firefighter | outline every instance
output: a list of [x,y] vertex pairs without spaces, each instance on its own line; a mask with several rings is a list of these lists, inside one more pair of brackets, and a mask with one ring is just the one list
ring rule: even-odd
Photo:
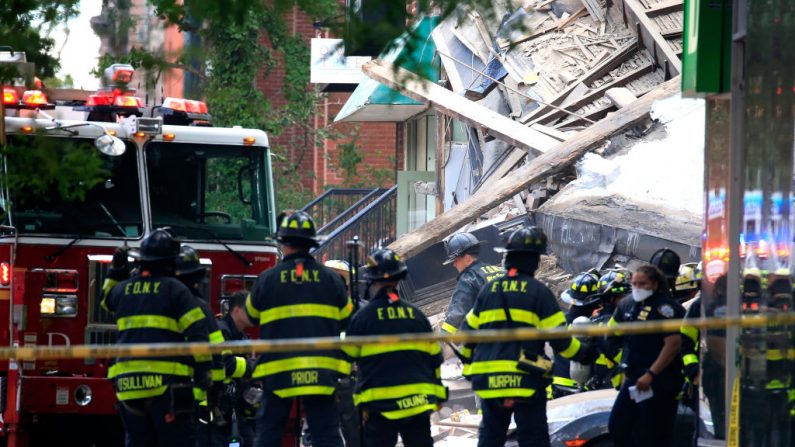
[[677,277],[678,279],[681,260],[678,254],[669,248],[664,248],[656,251],[650,259],[649,263],[659,269],[664,275],[667,285],[667,290],[671,296],[677,296],[675,286]]
[[[438,343],[396,343],[388,345],[365,345],[361,347],[345,347],[345,352],[358,362],[359,370],[354,399],[361,410],[363,423],[363,445],[370,447],[394,447],[399,433],[405,447],[433,447],[429,414],[438,408],[439,404],[447,399],[447,391],[442,385],[439,377],[442,360],[441,347]],[[368,296],[372,297],[370,303],[354,316],[346,335],[355,336],[414,333],[432,333],[432,328],[428,320],[419,308],[400,299],[396,288],[399,282],[407,273],[407,265],[390,249],[377,249],[368,257],[364,277],[368,282]]]
[[[361,429],[360,418],[355,406],[353,396],[355,385],[356,365],[352,363],[352,375],[340,378],[335,396],[339,410],[341,430],[346,447],[359,447],[362,445],[361,440]],[[355,274],[349,263],[343,260],[327,260],[324,265],[339,274],[343,279],[349,291],[352,291],[350,284],[351,273]],[[363,303],[360,303],[357,297],[351,295],[354,305],[354,314],[363,307]]]
[[[600,302],[600,306],[591,317],[591,321],[597,325],[608,324],[613,315],[619,301],[631,291],[629,272],[623,269],[608,270],[600,277],[599,282],[598,294]],[[621,350],[611,350],[604,338],[599,338],[597,344],[600,354],[594,365],[594,387],[599,388],[611,388],[620,389],[623,377],[619,367],[621,359]]]
[[[698,400],[699,368],[699,355],[700,349],[699,330],[684,323],[680,330],[683,338],[681,351],[683,364],[684,382],[682,397],[683,401],[697,414],[699,410]],[[687,263],[680,266],[679,273],[675,283],[675,292],[678,298],[689,303],[685,316],[685,320],[695,320],[701,318],[701,299],[697,296],[700,290],[701,272],[697,263]]]
[[[224,382],[226,377],[223,357],[229,356],[213,355],[211,375],[213,385],[209,391],[210,396],[196,389],[195,394],[197,401],[197,446],[225,446],[229,442],[231,426],[220,410],[216,405],[220,400],[225,388]],[[196,305],[202,309],[208,325],[210,343],[217,344],[225,341],[222,333],[206,298],[200,292],[201,284],[206,282],[207,269],[202,265],[199,255],[194,248],[186,244],[182,244],[176,263],[176,278],[182,282],[192,293],[196,301]]]
[[489,265],[478,259],[481,242],[471,233],[464,232],[454,234],[445,244],[447,257],[443,265],[452,264],[458,272],[457,284],[447,309],[447,313],[441,327],[443,331],[453,334],[457,332],[462,325],[467,314],[471,309],[480,290],[485,283],[504,274],[504,270],[501,266]]
[[[791,356],[792,336],[791,327],[782,325],[771,325],[762,330],[747,327],[741,331],[742,375],[742,384],[740,400],[740,414],[747,415],[741,422],[740,433],[742,445],[772,445],[779,446],[790,445],[789,396],[793,360]],[[792,312],[793,300],[791,272],[786,268],[777,268],[767,275],[767,286],[762,286],[761,303],[764,304],[751,311],[774,317]]]
[[[467,344],[461,353],[470,361],[465,367],[464,375],[469,378],[476,393],[483,401],[483,416],[479,431],[479,447],[504,446],[512,414],[515,421],[520,446],[549,446],[550,442],[546,417],[546,395],[544,391],[549,382],[551,362],[544,354],[544,340],[522,342],[506,342]],[[494,249],[505,254],[503,263],[507,271],[506,275],[486,283],[466,319],[466,330],[483,330],[532,327],[547,329],[565,325],[566,321],[552,292],[533,276],[539,265],[540,255],[546,251],[547,238],[538,227],[517,229],[509,238],[504,249]],[[585,364],[592,364],[596,356],[595,351],[575,338],[557,338],[547,340],[554,350],[562,353],[564,357]]]
[[[194,446],[196,442],[194,418],[194,386],[206,391],[210,386],[211,356],[199,355],[192,360],[184,357],[136,358],[119,357],[109,369],[108,377],[114,380],[120,413],[126,434],[126,446],[149,447],[153,444],[161,446]],[[105,309],[115,314],[119,332],[118,344],[147,343],[209,342],[207,319],[188,288],[173,277],[180,244],[165,229],[156,229],[145,237],[136,256],[140,262],[140,270],[130,278],[119,283],[111,289],[101,304]]]
[[[279,339],[323,337],[338,337],[344,331],[352,311],[352,304],[341,277],[315,260],[309,253],[310,248],[317,247],[315,224],[309,215],[299,211],[283,218],[277,232],[277,240],[284,255],[282,261],[258,277],[246,302],[247,315],[260,326],[260,339]],[[339,447],[343,446],[339,431],[339,421],[334,393],[339,378],[350,374],[350,365],[339,350],[282,353],[263,353],[259,358],[252,377],[263,380],[264,390],[261,416],[257,421],[257,437],[255,444],[261,447],[280,445],[294,400],[306,414],[309,429],[314,445],[322,447]]]
[[[608,427],[616,446],[660,446],[670,447],[677,408],[677,400],[682,384],[682,365],[679,353],[682,342],[682,336],[677,331],[673,333],[657,333],[610,337],[613,344],[623,343],[622,362],[625,378],[611,412]],[[681,305],[671,298],[665,276],[660,269],[652,265],[645,265],[638,268],[632,276],[632,295],[621,300],[609,324],[640,321],[651,321],[673,319],[681,320],[685,313]],[[639,402],[633,399],[631,388],[643,393],[652,390],[653,395],[644,400],[638,397]]]
[[[597,296],[599,277],[590,272],[583,272],[574,277],[569,287],[561,293],[561,300],[569,306],[569,310],[565,313],[566,323],[569,327],[577,317],[582,317],[590,318],[598,306],[599,300]],[[547,397],[552,399],[581,391],[584,384],[580,384],[571,377],[570,370],[570,361],[559,353],[555,353],[553,360],[552,375],[552,383],[547,389]]]
[[[226,355],[224,359],[226,376],[228,385],[219,405],[224,414],[224,419],[229,422],[234,421],[237,428],[236,433],[241,441],[241,447],[252,447],[254,440],[254,421],[262,396],[262,389],[261,384],[249,380],[254,368],[254,362],[250,358],[237,355]],[[250,339],[245,331],[253,326],[246,313],[246,300],[248,292],[244,290],[236,292],[228,299],[226,312],[216,320],[225,341],[242,341]]]

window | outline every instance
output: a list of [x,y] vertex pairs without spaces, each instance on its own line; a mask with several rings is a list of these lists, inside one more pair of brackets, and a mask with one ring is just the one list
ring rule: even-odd
[[[8,156],[6,162],[5,190],[0,201],[0,212],[3,216],[3,224],[16,226],[20,234],[85,236],[98,237],[139,237],[143,231],[141,205],[135,147],[129,143],[125,153],[117,158],[103,155],[96,150],[91,139],[84,139],[41,136],[9,136]],[[44,171],[56,169],[55,180],[46,184],[39,184],[29,178],[49,178],[53,175]],[[10,213],[3,212],[10,206]]]
[[264,148],[232,146],[163,143],[149,143],[146,149],[153,228],[168,226],[180,237],[187,239],[263,241],[270,236],[268,192],[269,185],[266,161],[267,152]]

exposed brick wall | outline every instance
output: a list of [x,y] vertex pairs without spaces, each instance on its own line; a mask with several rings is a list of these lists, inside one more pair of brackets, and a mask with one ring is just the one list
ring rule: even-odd
[[[332,131],[347,135],[357,134],[356,143],[363,151],[363,160],[359,165],[356,180],[362,182],[366,186],[378,186],[377,181],[383,186],[392,186],[395,181],[396,162],[398,158],[396,131],[398,124],[394,123],[333,123],[334,118],[350,96],[350,93],[330,93],[322,106],[323,111],[317,115],[325,117],[321,125],[331,126]],[[326,163],[326,185],[342,185],[345,180],[343,171],[339,166],[339,150],[338,145],[350,142],[350,137],[336,141],[326,141],[324,145]],[[373,174],[377,170],[381,175]],[[355,131],[358,126],[358,132]]]
[[[314,145],[312,136],[299,126],[293,126],[286,129],[280,134],[271,136],[272,143],[289,149],[287,154],[293,164],[300,160],[298,171],[302,176],[301,185],[313,195],[320,194],[328,185],[340,185],[344,182],[343,173],[338,167],[338,149],[335,141],[326,141],[318,147]],[[396,179],[395,159],[398,163],[397,166],[402,168],[402,125],[394,123],[359,123],[358,145],[364,149],[364,159],[360,166],[360,176],[367,180],[367,174],[373,170],[391,170],[385,185],[393,185]],[[316,115],[307,123],[311,129],[319,129],[328,126],[334,126],[332,130],[349,133],[355,128],[354,124],[333,124],[333,119],[349,97],[350,93],[330,93],[326,99],[319,104]],[[256,88],[262,91],[270,101],[273,111],[288,106],[283,91],[285,72],[283,61],[278,59],[274,68],[265,76],[262,72],[255,83]],[[305,37],[307,46],[318,31],[313,28],[313,19],[295,8],[284,16],[292,32]],[[264,43],[269,45],[267,38],[263,37]]]

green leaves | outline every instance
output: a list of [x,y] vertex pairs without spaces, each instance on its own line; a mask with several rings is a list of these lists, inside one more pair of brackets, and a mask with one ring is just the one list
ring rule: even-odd
[[6,180],[9,189],[25,191],[24,197],[40,197],[55,193],[64,200],[83,200],[87,192],[106,178],[109,174],[99,153],[90,143],[83,143],[61,138],[57,139],[42,135],[12,139],[1,151],[8,158],[9,164],[15,168],[7,173]]
[[[48,53],[54,47],[54,41],[44,33],[44,29],[67,21],[78,14],[79,0],[27,0],[25,1],[7,1],[0,3],[0,45],[11,47],[14,51],[21,51],[26,53],[27,61],[36,64],[36,75],[42,78],[54,76],[59,66],[59,61]],[[8,82],[18,76],[17,72],[4,67],[0,72],[0,82]]]

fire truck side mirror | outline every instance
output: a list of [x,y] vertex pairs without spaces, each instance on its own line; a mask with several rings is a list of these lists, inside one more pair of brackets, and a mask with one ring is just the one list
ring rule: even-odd
[[119,156],[125,153],[126,147],[123,141],[116,137],[106,134],[97,138],[94,143],[96,148],[103,154],[110,156]]

